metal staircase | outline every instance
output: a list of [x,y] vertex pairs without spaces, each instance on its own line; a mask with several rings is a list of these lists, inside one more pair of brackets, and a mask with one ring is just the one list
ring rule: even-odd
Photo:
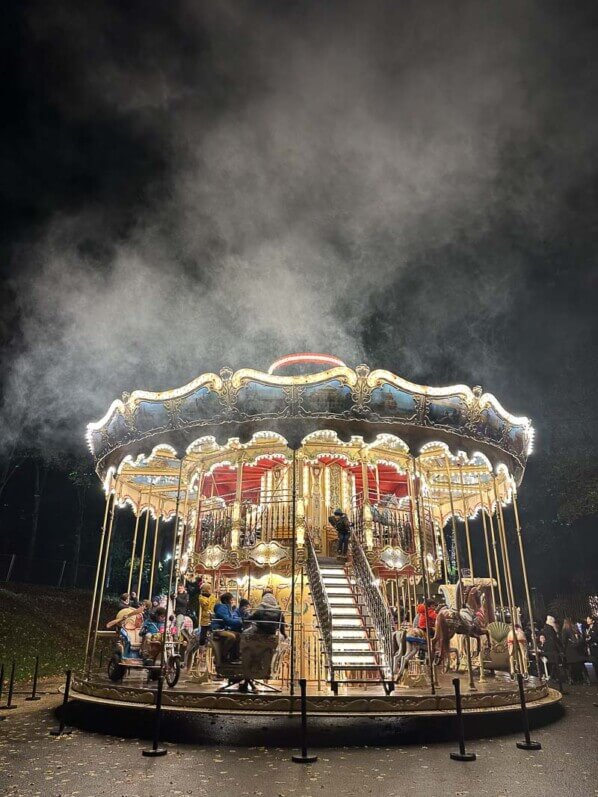
[[380,642],[375,625],[371,622],[366,603],[356,584],[358,580],[352,574],[351,569],[333,560],[316,557],[313,547],[308,541],[308,571],[312,596],[327,655],[331,689],[337,695],[339,683],[351,684],[381,682],[387,692],[392,691],[384,646]]

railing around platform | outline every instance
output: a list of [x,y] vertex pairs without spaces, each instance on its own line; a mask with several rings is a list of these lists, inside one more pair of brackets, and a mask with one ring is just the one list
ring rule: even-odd
[[351,548],[353,567],[357,590],[358,603],[363,603],[378,638],[384,659],[382,668],[387,679],[392,678],[392,668],[393,648],[391,619],[389,610],[376,583],[374,575],[362,546],[356,536],[352,534],[351,541]]
[[389,507],[382,507],[372,506],[373,534],[374,546],[382,548],[386,546],[398,547],[407,552],[414,552],[414,538],[412,525],[409,512]]
[[313,603],[321,634],[328,670],[332,675],[332,613],[328,597],[324,588],[322,576],[313,543],[308,533],[306,537],[306,567]]
[[292,539],[293,520],[292,515],[292,500],[290,495],[280,494],[270,499],[262,500],[260,504],[245,503],[241,505],[241,527],[239,539],[239,547],[251,547],[259,542],[283,541]]

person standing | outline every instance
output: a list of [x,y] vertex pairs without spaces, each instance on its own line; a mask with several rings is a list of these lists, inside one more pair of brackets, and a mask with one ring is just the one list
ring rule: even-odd
[[562,653],[562,646],[558,631],[558,626],[554,617],[548,614],[545,624],[540,633],[541,654],[547,661],[549,678],[559,682],[561,681],[560,674],[560,668]]
[[329,518],[329,522],[335,527],[338,537],[338,545],[337,552],[339,557],[347,557],[349,542],[351,531],[351,525],[348,516],[339,508],[334,511],[333,515]]
[[583,683],[583,668],[585,659],[584,640],[577,627],[570,618],[565,618],[562,631],[562,642],[566,665],[569,671],[570,677],[572,683]]
[[207,639],[211,624],[212,616],[216,602],[216,596],[212,594],[212,589],[210,584],[204,583],[201,588],[199,598],[199,627],[200,631],[199,638],[199,646],[205,646]]
[[587,616],[586,641],[587,644],[589,656],[593,663],[595,675],[598,679],[598,621],[592,616]]

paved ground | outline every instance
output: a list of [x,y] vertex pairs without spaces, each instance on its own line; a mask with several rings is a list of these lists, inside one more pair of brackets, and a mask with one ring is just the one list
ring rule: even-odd
[[[166,720],[165,732],[171,740],[192,733],[199,741],[190,745],[175,741],[167,742],[168,756],[158,759],[142,758],[141,750],[147,743],[126,735],[149,732],[148,716],[137,711],[118,714],[118,737],[79,729],[70,736],[55,739],[47,733],[56,723],[53,711],[61,698],[51,694],[38,703],[19,703],[19,710],[7,713],[8,719],[0,722],[0,794],[9,797],[159,797],[163,795],[293,797],[391,795],[499,797],[592,797],[598,794],[597,758],[598,742],[598,690],[587,687],[572,687],[564,700],[565,712],[558,720],[535,729],[532,735],[543,743],[543,751],[531,754],[514,748],[520,732],[489,738],[488,723],[471,729],[486,735],[467,745],[478,754],[477,762],[465,764],[449,761],[448,753],[457,746],[451,741],[425,742],[430,735],[450,736],[450,724],[425,725],[384,720],[350,721],[328,721],[313,730],[313,743],[320,761],[305,767],[290,762],[290,750],[281,745],[294,742],[298,720],[274,720],[200,719],[191,726],[173,715]],[[79,725],[90,727],[108,723],[105,712],[74,706],[70,715]],[[331,747],[333,740],[343,746]]]

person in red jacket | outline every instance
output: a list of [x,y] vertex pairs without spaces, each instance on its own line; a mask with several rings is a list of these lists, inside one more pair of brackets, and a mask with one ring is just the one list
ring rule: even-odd
[[417,615],[418,613],[417,627],[421,630],[432,634],[434,633],[437,614],[436,610],[437,602],[430,598],[417,605]]

